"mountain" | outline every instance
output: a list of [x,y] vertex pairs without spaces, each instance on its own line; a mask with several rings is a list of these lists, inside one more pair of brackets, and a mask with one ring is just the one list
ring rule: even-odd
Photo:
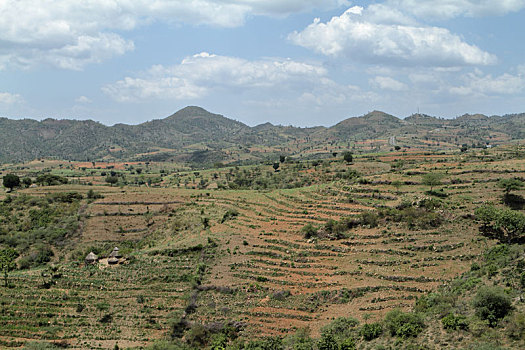
[[404,122],[392,115],[379,111],[373,111],[363,116],[350,118],[344,120],[330,128],[331,133],[338,138],[347,138],[351,137],[361,139],[376,138],[389,133],[394,130],[396,130],[403,126]]
[[111,127],[91,120],[63,120],[47,119],[39,121],[29,119],[15,120],[0,117],[0,162],[21,162],[43,157],[54,157],[71,160],[147,160],[156,161],[173,160],[203,165],[221,161],[232,162],[243,162],[269,160],[280,154],[300,156],[306,151],[310,157],[327,155],[331,152],[350,147],[352,142],[368,140],[385,140],[374,145],[386,151],[390,146],[386,140],[393,139],[407,147],[442,147],[456,148],[461,144],[476,145],[506,142],[525,138],[525,113],[500,116],[471,115],[467,114],[454,119],[443,119],[416,113],[403,120],[381,111],[374,111],[362,116],[348,118],[329,128],[319,127],[303,128],[266,123],[251,127],[218,114],[211,113],[200,107],[189,106],[164,119],[153,120],[137,125],[117,124]]

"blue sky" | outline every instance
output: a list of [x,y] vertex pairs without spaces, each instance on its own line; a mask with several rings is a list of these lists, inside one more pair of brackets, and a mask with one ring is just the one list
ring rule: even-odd
[[0,0],[0,116],[15,118],[56,118],[93,119],[108,125],[122,122],[133,124],[165,117],[188,105],[196,105],[251,125],[267,122],[299,126],[332,125],[345,118],[379,109],[402,118],[417,112],[448,118],[468,113],[499,114],[525,112],[525,0],[490,1],[486,0],[396,0],[372,1],[317,0]]

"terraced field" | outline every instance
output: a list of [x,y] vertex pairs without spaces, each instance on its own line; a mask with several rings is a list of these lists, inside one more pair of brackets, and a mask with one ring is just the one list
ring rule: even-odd
[[[70,191],[84,193],[93,188],[105,197],[91,201],[83,200],[79,214],[81,226],[53,262],[55,271],[43,268],[11,273],[13,287],[0,295],[0,347],[17,347],[29,340],[50,340],[66,344],[75,349],[143,346],[172,333],[174,322],[178,320],[208,324],[226,324],[235,321],[244,336],[281,335],[308,326],[316,336],[322,327],[339,316],[351,316],[361,320],[378,320],[394,308],[410,310],[418,297],[437,288],[467,270],[490,243],[480,236],[472,213],[481,203],[498,201],[502,190],[495,185],[498,178],[525,177],[525,161],[488,160],[481,157],[465,163],[461,155],[423,158],[399,155],[391,159],[361,159],[351,166],[339,163],[315,170],[313,176],[329,175],[352,166],[363,175],[357,180],[337,180],[300,188],[261,191],[238,190],[89,186],[75,185],[29,188],[20,192],[35,196]],[[309,224],[320,230],[344,218],[358,218],[370,214],[375,217],[376,223],[354,225],[337,239],[306,237],[302,229]],[[107,255],[115,245],[120,247],[127,261],[116,266],[85,267],[82,261],[88,250],[95,249]],[[428,196],[421,175],[435,171],[444,174],[442,198]],[[429,213],[440,220],[437,224],[397,218],[408,207],[414,215]],[[228,171],[223,169],[220,178]]]

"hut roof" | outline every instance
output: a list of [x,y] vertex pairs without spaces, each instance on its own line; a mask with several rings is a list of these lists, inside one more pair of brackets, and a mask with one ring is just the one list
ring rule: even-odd
[[118,259],[114,257],[110,257],[108,260],[108,264],[116,264],[120,261]]
[[96,261],[98,260],[98,256],[95,253],[91,252],[86,256],[85,261],[87,262],[91,262],[91,263]]
[[117,247],[116,246],[110,254],[109,257],[121,258],[122,256]]

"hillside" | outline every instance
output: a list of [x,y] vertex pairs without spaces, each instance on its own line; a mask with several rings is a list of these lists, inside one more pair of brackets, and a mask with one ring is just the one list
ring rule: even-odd
[[[13,249],[17,256],[0,295],[0,348],[34,349],[140,349],[289,349],[523,349],[525,345],[524,260],[525,223],[524,202],[525,153],[514,145],[494,149],[450,152],[390,152],[356,155],[350,164],[340,155],[327,159],[283,161],[277,171],[269,164],[184,171],[171,162],[101,163],[46,160],[0,167],[1,173],[14,173],[30,182],[8,193],[0,190],[0,249]],[[514,224],[513,241],[502,234],[490,212],[504,214]],[[486,314],[485,303],[492,298],[503,303],[504,313]],[[432,173],[439,175],[439,183],[430,188],[425,179]],[[117,246],[122,257],[110,265],[108,256]],[[100,258],[94,264],[83,262],[90,251]],[[53,183],[41,181],[44,174],[66,180]],[[114,171],[118,186],[108,184],[105,179]],[[502,179],[516,188],[506,195]],[[279,127],[284,136],[288,127]]]
[[[53,157],[61,159],[91,161],[95,160],[154,161],[176,160],[199,166],[211,165],[217,162],[232,163],[257,162],[274,159],[281,154],[294,157],[318,157],[349,148],[357,152],[384,151],[396,144],[407,148],[430,149],[457,149],[465,144],[477,146],[489,144],[497,145],[525,138],[525,114],[500,116],[466,115],[449,120],[419,114],[410,116],[403,120],[380,111],[374,111],[363,116],[348,118],[329,128],[322,127],[302,128],[267,123],[252,127],[220,115],[211,113],[199,107],[187,107],[164,119],[154,120],[137,125],[117,124],[110,127],[90,120],[84,121],[46,119],[42,121],[27,119],[20,120],[0,119],[0,162],[22,162],[44,157]],[[391,138],[398,138],[394,144]]]

